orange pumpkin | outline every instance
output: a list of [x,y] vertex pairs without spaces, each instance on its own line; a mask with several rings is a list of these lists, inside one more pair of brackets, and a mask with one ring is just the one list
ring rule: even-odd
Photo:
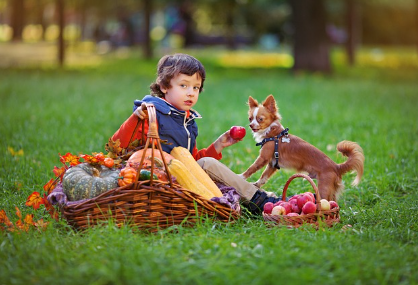
[[109,168],[112,168],[114,165],[114,160],[111,158],[108,157],[104,159],[104,165]]
[[[138,170],[140,162],[144,152],[145,150],[145,156],[142,168],[145,169],[149,169],[151,166],[152,153],[152,149],[150,148],[145,149],[147,150],[143,149],[137,151],[131,155],[127,162],[127,166],[132,167]],[[162,157],[160,151],[156,149],[154,149],[154,158],[157,158],[154,160],[154,164],[156,168],[164,169],[163,163],[158,163],[160,161],[162,162]],[[163,151],[163,155],[166,163],[168,164],[174,157],[169,154]]]
[[134,168],[130,167],[126,167],[122,169],[119,175],[120,176],[118,179],[118,185],[120,186],[124,186],[132,183],[135,182],[137,174],[137,172]]

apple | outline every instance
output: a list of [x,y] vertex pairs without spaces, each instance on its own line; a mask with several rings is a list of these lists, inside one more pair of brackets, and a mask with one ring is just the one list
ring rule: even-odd
[[271,214],[272,210],[274,206],[272,202],[268,202],[264,205],[263,209],[264,213],[269,214]]
[[285,215],[286,211],[284,207],[280,206],[275,206],[273,209],[271,214],[274,215]]
[[297,204],[300,210],[301,209],[302,209],[306,202],[310,201],[310,199],[307,195],[303,194],[302,194],[300,195],[299,196],[297,200]]
[[292,207],[290,203],[288,202],[284,202],[279,205],[282,206],[284,209],[285,207],[286,213],[287,214],[291,212],[292,212]]
[[286,215],[288,216],[299,216],[299,214],[297,213],[292,212],[288,214]]
[[286,201],[281,200],[279,201],[275,203],[274,202],[274,207],[277,206],[278,206],[285,202]]
[[337,208],[339,207],[336,201],[329,201],[330,205],[331,210],[332,209]]
[[235,140],[240,140],[244,138],[246,134],[246,129],[244,127],[238,126],[232,126],[230,130],[230,136]]
[[315,197],[313,193],[311,192],[305,192],[304,195],[307,195],[310,199],[311,201],[315,203]]
[[289,199],[289,204],[290,204],[292,208],[292,212],[295,213],[300,213],[300,209],[297,204],[297,199],[291,199],[290,201]]
[[330,210],[330,205],[329,201],[325,199],[321,199],[320,201],[321,205],[321,210],[327,211],[325,210]]
[[314,202],[309,201],[305,203],[302,209],[302,213],[305,214],[315,213],[316,211],[316,204],[312,203]]

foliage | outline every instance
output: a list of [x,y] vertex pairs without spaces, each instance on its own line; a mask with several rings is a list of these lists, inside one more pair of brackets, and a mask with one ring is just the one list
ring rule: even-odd
[[[418,213],[418,162],[418,128],[416,117],[418,72],[415,64],[404,64],[403,60],[398,67],[379,65],[363,65],[349,69],[338,63],[335,75],[327,77],[315,74],[290,74],[284,69],[252,69],[226,68],[219,65],[215,56],[202,51],[188,51],[202,60],[207,69],[205,88],[196,107],[203,117],[199,122],[198,148],[204,148],[233,125],[247,125],[246,102],[249,95],[261,100],[271,93],[276,97],[285,126],[293,133],[312,143],[337,162],[345,161],[335,152],[335,144],[344,139],[358,141],[365,151],[366,161],[364,178],[358,187],[351,187],[352,175],[345,176],[346,189],[339,201],[342,210],[341,223],[332,228],[324,228],[317,231],[309,227],[293,229],[266,226],[260,218],[245,215],[235,224],[225,224],[203,219],[194,228],[173,227],[154,234],[148,234],[127,226],[118,229],[110,219],[101,226],[78,233],[61,220],[55,221],[38,199],[32,200],[32,207],[25,205],[33,192],[44,193],[43,187],[51,178],[51,169],[55,170],[54,176],[60,174],[58,153],[69,154],[103,152],[108,139],[132,111],[133,100],[147,94],[149,85],[154,79],[156,59],[151,62],[141,61],[137,58],[107,62],[96,68],[84,69],[73,67],[67,70],[9,69],[0,71],[0,97],[2,101],[0,123],[0,205],[2,222],[20,226],[26,230],[0,231],[0,280],[7,284],[223,284],[269,284],[280,282],[295,284],[317,283],[330,284],[418,284]],[[236,173],[243,172],[254,160],[259,152],[248,134],[241,143],[224,150],[222,161]],[[279,171],[265,186],[265,190],[280,193],[291,171]],[[298,180],[289,190],[289,195],[308,191],[307,183]],[[35,226],[24,227],[34,221],[43,221],[42,232]],[[251,180],[258,178],[259,172]]]

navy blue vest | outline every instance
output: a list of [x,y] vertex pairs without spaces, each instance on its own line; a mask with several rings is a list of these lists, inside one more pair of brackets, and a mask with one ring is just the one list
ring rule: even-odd
[[189,118],[186,118],[186,112],[179,110],[161,98],[148,95],[141,100],[135,100],[133,110],[134,111],[144,102],[154,104],[156,111],[158,126],[158,132],[161,140],[166,142],[161,142],[162,148],[165,152],[170,153],[173,148],[177,146],[181,146],[189,150],[191,153],[196,145],[196,139],[198,135],[198,128],[194,119],[202,117],[195,110],[190,110],[190,114]]

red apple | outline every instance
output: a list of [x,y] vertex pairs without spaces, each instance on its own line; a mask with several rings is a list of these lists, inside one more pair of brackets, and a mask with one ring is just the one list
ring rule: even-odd
[[267,202],[264,206],[263,210],[265,214],[266,213],[267,214],[271,214],[272,210],[274,206],[272,202]]
[[294,213],[298,213],[298,214],[300,213],[300,209],[297,204],[297,199],[291,199],[293,200],[289,200],[289,204],[290,204],[292,208],[292,212]]
[[286,211],[284,207],[280,206],[275,206],[273,209],[271,214],[274,215],[285,215]]
[[282,206],[284,209],[285,207],[286,213],[287,214],[291,212],[292,212],[292,207],[290,203],[288,202],[284,202],[279,205]]
[[298,194],[296,195],[295,195],[291,197],[290,197],[288,201],[290,202],[292,200],[297,200],[300,195]]
[[330,205],[331,210],[332,209],[337,208],[339,207],[336,201],[329,201]]
[[305,192],[304,195],[307,195],[314,204],[315,202],[315,197],[313,193],[311,192]]
[[302,194],[300,195],[299,196],[297,200],[297,204],[300,210],[301,209],[302,209],[306,202],[310,201],[310,199],[307,195],[303,194]]
[[326,210],[330,210],[330,203],[327,201],[329,200],[323,199],[320,200],[321,206],[321,210],[328,211]]
[[244,127],[238,126],[232,126],[230,130],[230,136],[235,140],[240,140],[244,138],[246,134],[246,129]]
[[298,213],[290,212],[292,213],[288,213],[287,216],[299,216],[299,214]]
[[302,213],[305,214],[315,213],[316,211],[316,204],[312,203],[314,202],[309,201],[305,203],[302,209]]
[[285,202],[286,201],[281,200],[279,201],[275,203],[274,202],[274,207],[277,206],[278,206]]

